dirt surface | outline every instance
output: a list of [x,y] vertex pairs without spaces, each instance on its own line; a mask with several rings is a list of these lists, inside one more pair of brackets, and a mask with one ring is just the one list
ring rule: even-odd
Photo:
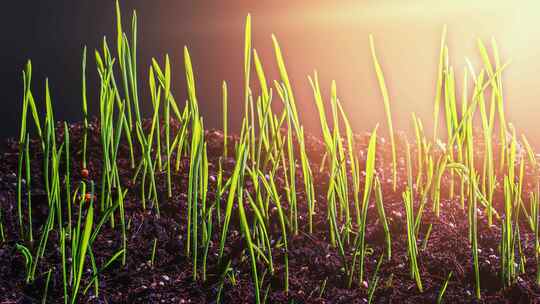
[[[431,214],[431,207],[424,215],[418,242],[420,249],[428,226],[432,222],[433,228],[426,249],[419,252],[419,264],[424,291],[420,293],[410,275],[407,253],[407,240],[404,206],[401,193],[405,186],[405,178],[399,179],[399,191],[391,191],[390,144],[379,139],[377,170],[383,184],[383,197],[392,235],[392,259],[383,261],[380,270],[381,277],[373,303],[434,303],[442,284],[450,271],[454,272],[444,298],[446,303],[540,303],[540,290],[535,282],[536,264],[534,253],[534,235],[523,220],[520,231],[526,266],[526,270],[511,287],[503,288],[500,277],[500,257],[498,249],[501,232],[500,223],[488,228],[486,215],[482,211],[479,218],[479,237],[482,301],[474,299],[474,272],[468,233],[467,209],[463,210],[458,196],[453,200],[443,199],[439,218]],[[217,267],[218,235],[214,234],[209,256],[207,281],[192,281],[192,260],[185,255],[187,188],[189,159],[182,159],[181,169],[173,174],[173,197],[167,198],[166,175],[160,172],[156,175],[160,199],[161,217],[157,218],[152,210],[142,210],[139,185],[129,182],[135,172],[130,166],[127,147],[122,145],[118,162],[122,183],[129,189],[125,201],[127,222],[129,221],[127,261],[124,267],[118,261],[99,275],[100,289],[97,297],[92,287],[78,302],[85,303],[214,303],[218,289],[218,271]],[[367,303],[367,290],[362,282],[353,282],[353,288],[347,288],[347,279],[338,250],[330,246],[325,198],[329,174],[318,170],[325,146],[315,137],[306,137],[306,145],[312,161],[317,198],[314,234],[307,234],[307,208],[302,183],[297,186],[301,233],[289,236],[290,293],[283,293],[283,250],[273,249],[276,268],[275,275],[266,281],[270,286],[267,303]],[[15,244],[19,243],[16,200],[17,144],[13,141],[8,141],[5,151],[0,157],[0,204],[7,235],[7,241],[0,244],[0,303],[41,303],[47,271],[52,270],[47,302],[63,304],[61,267],[57,232],[51,232],[44,259],[40,261],[35,282],[28,285],[25,281],[24,257],[16,251]],[[242,259],[242,240],[237,216],[233,217],[225,253],[236,273],[236,282],[226,281],[222,295],[224,303],[254,303],[254,296],[249,259]],[[47,214],[47,202],[41,179],[42,156],[37,141],[31,144],[32,154],[32,194],[34,235],[39,235]],[[366,241],[370,254],[366,260],[366,276],[371,280],[378,258],[385,250],[384,233],[373,202],[369,205]],[[105,224],[93,246],[96,261],[100,266],[122,247],[120,230]],[[206,131],[210,166],[209,199],[213,199],[219,158],[222,154],[223,135],[217,131]],[[97,123],[93,121],[89,147],[89,180],[100,181],[101,172],[101,150]],[[72,183],[77,184],[81,179],[81,124],[70,125],[72,156]],[[359,135],[356,139],[362,167],[365,160],[368,135]],[[232,157],[222,161],[226,177],[231,174],[235,162]],[[155,237],[157,241],[156,263],[152,268],[149,262]],[[405,171],[404,150],[398,147],[400,173]],[[449,181],[444,178],[442,198],[448,198],[447,188]],[[279,173],[276,182],[282,192],[285,182]],[[502,201],[499,193],[494,203],[500,211]],[[531,181],[532,169],[528,168],[526,181]],[[279,230],[277,226],[270,232],[278,236]],[[85,273],[83,281],[85,287],[89,276]],[[282,204],[287,208],[284,198]]]

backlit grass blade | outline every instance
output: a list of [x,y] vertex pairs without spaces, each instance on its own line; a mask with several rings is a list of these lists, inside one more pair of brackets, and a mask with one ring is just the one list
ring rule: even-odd
[[243,84],[244,92],[244,115],[249,117],[248,106],[250,95],[250,82],[251,60],[251,55],[252,51],[251,42],[251,14],[247,14],[245,22],[244,43],[244,80]]
[[360,255],[360,265],[358,283],[362,284],[364,277],[364,263],[366,247],[365,246],[365,235],[368,205],[373,185],[373,181],[375,170],[376,151],[377,139],[377,125],[371,135],[369,140],[365,171],[366,173],[362,203],[361,220],[358,233],[355,242],[355,249],[349,275],[348,285],[351,286],[356,263],[357,255]]
[[65,200],[67,207],[67,216],[68,226],[67,230],[68,234],[71,234],[72,216],[72,212],[71,189],[71,177],[70,173],[71,169],[70,152],[70,141],[69,128],[67,122],[64,122],[64,131],[65,165],[65,181],[64,179],[66,195],[65,196]]
[[414,231],[414,222],[413,199],[411,190],[407,188],[403,194],[403,200],[405,204],[406,217],[407,229],[407,244],[408,254],[410,266],[410,271],[411,277],[415,280],[417,288],[421,292],[423,292],[423,288],[417,258],[418,252],[415,234]]
[[87,209],[84,227],[80,240],[76,257],[76,271],[74,279],[74,284],[73,289],[71,295],[71,303],[76,303],[82,276],[84,269],[84,265],[86,258],[86,254],[89,248],[89,242],[92,230],[94,214],[93,199],[93,183],[92,185],[91,198],[89,203]]
[[255,303],[261,303],[260,298],[259,283],[257,265],[257,261],[255,256],[254,247],[251,236],[250,226],[247,220],[244,208],[242,196],[240,194],[238,201],[238,208],[240,220],[240,226],[244,236],[249,253],[251,263],[252,275],[253,283],[255,291]]
[[397,185],[397,162],[396,147],[395,143],[393,127],[392,122],[392,117],[390,107],[390,100],[382,69],[380,65],[376,54],[373,36],[369,35],[371,53],[378,81],[384,104],[387,121],[388,130],[390,138],[391,143],[392,155],[392,161],[393,183],[393,189],[395,192]]
[[449,282],[451,278],[453,273],[451,272],[450,272],[447,277],[439,291],[437,298],[437,304],[442,304],[443,302],[443,298],[447,288]]
[[89,129],[88,120],[88,112],[87,99],[86,78],[86,74],[87,50],[86,45],[83,50],[82,69],[82,101],[83,123],[83,136],[82,143],[83,141],[82,154],[82,165],[83,169],[87,169],[87,147],[88,127]]
[[540,230],[539,209],[538,203],[539,205],[539,194],[538,189],[534,192],[530,192],[530,207],[532,219],[532,230],[535,236],[534,245],[535,250],[536,270],[536,284],[540,286],[540,238],[539,234]]
[[285,292],[287,293],[289,290],[289,281],[288,252],[288,246],[287,235],[286,220],[281,203],[281,199],[274,181],[274,177],[271,172],[267,179],[260,171],[260,173],[262,182],[267,192],[276,206],[278,213],[279,221],[284,249],[284,268],[285,266],[284,282]]
[[382,187],[379,179],[376,175],[374,183],[375,201],[380,221],[384,229],[386,245],[387,249],[387,257],[389,261],[391,259],[392,245],[391,235],[386,216],[384,206]]
[[239,182],[240,178],[244,171],[246,158],[246,151],[245,142],[241,142],[238,148],[238,152],[237,159],[232,176],[230,178],[231,181],[226,204],[224,221],[221,232],[221,236],[219,246],[219,261],[221,262],[229,227],[233,206],[234,201],[237,195],[237,189],[240,187]]
[[223,80],[222,87],[222,105],[223,135],[223,153],[225,158],[227,158],[228,154],[228,148],[227,144],[228,140],[228,94],[227,83]]
[[[494,72],[502,67],[499,59],[497,46],[494,40],[492,42],[493,50],[493,54],[495,62],[495,68],[492,64],[485,46],[481,40],[477,40],[478,47],[485,69],[490,77],[489,83],[492,88],[492,94],[494,94],[497,102],[497,110],[499,118],[499,138],[501,145],[500,155],[504,155],[507,142],[507,125],[504,110],[504,102],[502,94],[502,84],[500,74]],[[504,167],[505,158],[503,156],[500,160],[500,170]]]
[[439,121],[438,121],[440,110],[440,103],[442,92],[444,77],[443,68],[445,63],[444,62],[446,46],[446,40],[447,30],[446,25],[443,28],[441,37],[440,46],[439,62],[438,67],[436,87],[434,107],[434,115],[433,136],[433,141],[436,141],[438,137],[438,129]]
[[171,85],[171,71],[170,66],[169,57],[170,56],[166,55],[165,60],[165,81],[164,92],[165,96],[164,99],[165,103],[164,108],[165,137],[165,148],[167,152],[167,161],[166,165],[167,173],[167,185],[168,197],[172,197],[171,174],[171,162],[170,157],[171,153],[170,140],[170,109],[171,99],[170,95]]
[[381,254],[378,260],[373,276],[369,284],[368,291],[368,304],[372,303],[373,302],[373,298],[380,279],[379,272],[379,270],[383,260],[383,255]]

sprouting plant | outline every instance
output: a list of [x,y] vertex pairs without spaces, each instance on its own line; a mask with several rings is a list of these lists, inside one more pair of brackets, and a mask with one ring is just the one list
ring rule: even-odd
[[374,185],[375,197],[375,201],[380,221],[383,227],[385,235],[387,257],[389,261],[391,259],[392,245],[391,235],[388,224],[384,208],[382,189],[382,187],[379,179],[376,175]]
[[515,242],[513,224],[513,201],[514,197],[510,180],[506,175],[504,181],[504,219],[501,223],[502,236],[500,245],[501,255],[501,278],[503,283],[507,286],[511,285],[515,277],[515,264]]
[[203,227],[205,236],[203,240],[203,246],[204,248],[202,265],[203,269],[202,278],[205,282],[207,278],[207,261],[211,243],[212,241],[212,235],[214,226],[214,222],[215,202],[207,210],[206,215],[204,215],[206,223]]
[[[480,278],[479,261],[478,234],[477,201],[477,197],[474,191],[475,187],[469,187],[469,215],[471,231],[471,238],[475,279],[475,290],[477,299],[480,299],[481,296],[480,291]],[[476,174],[474,170],[470,170],[470,175],[469,179],[471,182],[476,184],[477,180]]]
[[[94,193],[93,184],[91,184],[91,197],[89,203],[84,199],[81,200],[81,206],[77,223],[76,231],[76,238],[74,238],[75,249],[72,253],[72,264],[74,265],[72,269],[73,281],[73,288],[70,296],[71,300],[71,303],[76,303],[77,297],[78,295],[87,254],[90,247],[90,237],[92,232],[94,216]],[[82,222],[83,204],[87,209],[83,226]]]
[[418,289],[421,293],[423,290],[417,258],[418,252],[415,233],[414,232],[414,220],[413,203],[413,199],[411,190],[407,188],[403,194],[403,198],[405,206],[406,215],[407,231],[407,244],[408,252],[410,267],[410,272],[411,276],[415,281]]
[[368,304],[372,303],[374,294],[376,290],[380,277],[378,273],[383,260],[384,254],[381,254],[381,255],[378,260],[373,276],[369,284],[368,291]]
[[[332,176],[328,189],[327,200],[327,211],[329,214],[329,227],[331,243],[335,247],[337,236],[335,231],[339,230],[336,223],[335,214],[336,205],[335,202],[335,193],[334,189],[336,181],[334,177],[337,171],[340,168],[336,145],[337,138],[334,137],[337,132],[331,133],[327,120],[321,92],[318,80],[318,75],[315,71],[313,78],[310,75],[308,78],[312,88],[315,102],[318,112],[323,136],[323,140],[325,144],[326,152],[325,156],[329,159],[330,168],[329,169]],[[360,225],[360,208],[358,200],[355,200],[356,205],[355,205],[357,216],[357,224]],[[335,90],[332,88],[332,99],[335,100]],[[323,158],[322,165],[324,166],[325,162]]]
[[[33,231],[32,202],[32,197],[31,178],[31,174],[30,151],[30,138],[28,133],[27,133],[25,146],[25,150],[24,155],[25,153],[26,183],[27,206],[28,226],[28,240],[32,243],[34,240],[33,235]],[[0,215],[0,235],[4,236],[3,235],[3,230],[1,226],[1,213]]]
[[0,244],[6,241],[5,228],[4,229],[5,225],[4,223],[3,214],[1,208],[0,209]]
[[171,155],[170,132],[170,120],[171,96],[170,92],[171,88],[171,73],[169,57],[170,56],[166,55],[165,60],[164,83],[164,109],[163,118],[165,126],[165,151],[167,151],[167,160],[166,164],[167,176],[167,191],[169,199],[172,195],[171,176]]
[[32,255],[27,247],[21,244],[16,244],[16,246],[15,248],[21,253],[25,260],[25,266],[27,274],[27,277],[30,273],[33,262],[33,258]]
[[[138,95],[136,55],[137,43],[137,16],[135,11],[133,12],[131,25],[132,35],[132,43],[130,44],[126,34],[123,30],[121,14],[119,2],[116,0],[116,38],[118,62],[120,69],[122,84],[124,91],[124,97],[127,109],[127,114],[123,119],[122,126],[125,130],[126,137],[130,151],[131,165],[132,169],[135,165],[133,147],[131,137],[131,132],[133,129],[132,109],[131,107],[133,103],[137,123],[136,130],[141,146],[144,144],[140,135],[141,131],[141,117],[139,109]],[[117,87],[115,92],[118,103],[120,102],[119,91]],[[116,83],[113,80],[115,88]]]
[[438,67],[436,88],[436,92],[434,104],[434,114],[433,137],[434,143],[438,137],[438,129],[439,121],[438,121],[440,110],[440,102],[442,94],[443,85],[444,77],[444,73],[443,69],[445,62],[444,62],[446,47],[446,36],[447,30],[446,25],[443,28],[441,37],[440,46],[439,62]]
[[365,171],[366,173],[364,190],[362,202],[361,220],[358,233],[355,242],[355,249],[349,275],[348,285],[351,286],[355,267],[356,259],[359,254],[360,256],[359,283],[360,285],[363,281],[364,277],[364,261],[366,252],[365,243],[365,235],[368,205],[372,189],[375,170],[376,149],[377,141],[377,128],[376,126],[371,135],[368,147],[368,152],[366,160],[366,167]]
[[437,304],[439,304],[443,303],[443,298],[447,288],[449,282],[452,276],[453,272],[451,271],[448,275],[440,289],[437,298]]
[[250,258],[252,272],[253,284],[255,288],[255,303],[261,303],[260,296],[260,290],[259,281],[258,276],[259,278],[257,267],[257,260],[255,256],[255,246],[252,240],[250,226],[247,219],[243,203],[242,195],[239,195],[238,206],[240,221],[240,226],[244,236],[246,242],[246,246],[248,250]]
[[72,210],[71,191],[70,162],[70,145],[69,128],[67,122],[64,122],[64,145],[65,153],[64,151],[65,159],[65,181],[64,179],[65,187],[65,199],[67,207],[67,218],[68,228],[67,230],[68,234],[71,234],[72,216]]
[[197,273],[196,269],[197,265],[198,245],[198,226],[199,210],[200,182],[202,173],[202,161],[204,142],[204,137],[202,123],[199,119],[193,119],[191,147],[189,175],[188,188],[188,206],[187,210],[188,220],[187,228],[189,232],[187,237],[186,252],[187,255],[192,255],[193,259],[193,278],[196,279]]
[[[289,182],[291,187],[289,190],[291,194],[290,200],[296,211],[296,198],[292,196],[295,192],[295,175],[293,175],[295,171],[294,167],[295,165],[293,161],[294,157],[292,147],[292,129],[294,129],[300,152],[300,160],[308,209],[308,214],[310,225],[312,225],[312,218],[314,207],[314,191],[312,174],[308,156],[306,152],[303,128],[300,123],[295,100],[293,92],[285,65],[280,47],[275,36],[272,35],[273,44],[280,74],[282,86],[276,85],[276,89],[284,102],[288,128],[287,139],[287,151],[289,159],[289,173],[291,177]],[[256,65],[261,83],[265,82],[260,62],[256,55]],[[263,96],[268,100],[264,106],[269,107],[271,95],[266,91]],[[298,234],[297,219],[295,215],[294,222],[294,233]]]
[[539,192],[530,192],[530,207],[532,219],[532,226],[535,237],[534,243],[535,253],[535,257],[537,265],[536,277],[536,281],[537,285],[540,285],[540,259],[539,254],[540,256],[539,225],[539,206],[538,208],[539,200]]
[[87,169],[87,149],[88,131],[89,127],[88,120],[87,92],[86,83],[86,74],[87,54],[87,50],[86,45],[83,49],[82,62],[82,101],[83,123],[82,156],[82,165],[83,169]]
[[49,288],[50,278],[51,280],[52,269],[49,269],[48,273],[47,271],[47,276],[45,282],[44,291],[42,297],[42,302],[40,303],[44,304],[47,303],[47,296]]
[[281,86],[276,86],[285,104],[285,109],[287,125],[286,146],[286,157],[282,157],[284,170],[286,170],[285,179],[287,194],[287,198],[289,206],[289,221],[292,226],[292,230],[294,234],[298,234],[298,214],[296,188],[296,159],[293,145],[292,120],[292,116],[290,107],[288,104],[289,100],[288,91],[284,90]]
[[[500,73],[495,72],[502,68],[499,56],[496,42],[492,39],[493,54],[495,66],[492,65],[486,47],[480,39],[478,41],[478,47],[486,72],[490,79],[488,85],[490,85],[492,89],[493,99],[494,100],[493,107],[496,101],[498,117],[499,115],[499,127],[500,153],[501,156],[506,154],[507,140],[507,125],[504,110],[502,87],[502,82]],[[502,170],[505,164],[505,157],[500,157],[500,169]]]
[[274,181],[274,177],[271,173],[267,178],[260,172],[261,180],[270,199],[274,203],[278,213],[280,227],[281,229],[281,235],[283,244],[284,252],[284,263],[285,269],[284,282],[285,292],[289,292],[289,278],[288,255],[288,244],[287,237],[286,218],[280,201],[281,201],[277,188]]
[[151,267],[153,268],[155,264],[155,261],[158,238],[154,238],[152,248],[150,262]]
[[373,36],[369,35],[370,43],[371,53],[374,64],[375,70],[383,99],[387,122],[392,152],[392,159],[393,181],[393,188],[395,192],[397,185],[397,158],[392,119],[390,108],[390,104],[389,95],[385,81],[383,73],[376,54]]
[[223,223],[221,229],[219,247],[219,255],[218,264],[222,263],[223,253],[224,249],[229,227],[233,206],[234,201],[237,195],[243,194],[243,185],[239,183],[241,180],[241,176],[244,174],[246,158],[247,157],[246,152],[247,149],[245,139],[243,139],[238,146],[237,151],[236,162],[233,173],[230,178],[229,186],[228,195],[226,203]]
[[227,144],[228,138],[228,94],[227,83],[223,80],[222,87],[222,113],[223,119],[222,117],[223,123],[223,153],[225,158],[227,158],[228,154],[228,148]]
[[[455,89],[455,79],[453,67],[448,66],[448,51],[445,52],[446,58],[445,63],[446,61],[445,70],[446,78],[444,91],[445,91],[444,97],[445,105],[444,104],[448,138],[451,139],[455,134],[458,151],[461,151],[461,136],[457,129],[458,123],[457,105]],[[455,179],[455,171],[450,169],[450,184],[449,195],[450,199],[454,199]],[[450,161],[453,161],[455,157],[455,150],[453,146],[449,146],[446,152]]]
[[[226,275],[229,271],[230,260],[224,263],[223,258],[224,248],[228,233],[230,220],[232,215],[234,199],[238,199],[239,206],[240,206],[244,191],[243,184],[245,169],[247,164],[248,152],[249,147],[247,142],[249,138],[249,131],[247,128],[247,119],[244,118],[240,141],[237,147],[236,164],[232,175],[230,179],[229,193],[225,209],[224,222],[221,229],[221,235],[219,245],[218,265],[224,270],[221,275],[221,287]],[[240,218],[242,231],[246,240],[250,256],[253,279],[256,292],[256,300],[258,304],[260,302],[259,287],[259,282],[257,272],[257,266],[254,260],[254,251],[249,230],[245,229],[250,227],[245,227],[245,215],[244,211],[238,210]]]
[[[19,228],[21,237],[24,234],[22,206],[23,172],[23,163],[26,167],[26,179],[25,183],[27,188],[27,197],[30,213],[31,211],[31,203],[30,188],[31,186],[29,178],[30,167],[29,164],[29,136],[27,130],[27,117],[29,110],[32,115],[34,123],[39,136],[42,140],[42,130],[35,103],[31,90],[32,68],[31,62],[29,60],[22,74],[24,90],[23,97],[23,107],[21,117],[21,121],[20,134],[18,143],[19,147],[18,154],[17,194],[17,211]],[[30,226],[29,236],[33,235],[32,234]],[[44,150],[44,142],[42,141],[42,147]]]

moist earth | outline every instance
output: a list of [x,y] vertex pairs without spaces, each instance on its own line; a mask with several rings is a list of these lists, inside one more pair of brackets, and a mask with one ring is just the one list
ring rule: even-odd
[[[480,277],[482,300],[475,300],[473,260],[468,234],[467,206],[462,210],[459,195],[449,200],[449,176],[443,178],[441,212],[437,218],[428,207],[423,217],[419,237],[419,266],[424,290],[420,293],[410,275],[407,248],[407,235],[404,205],[401,194],[406,184],[404,143],[398,141],[398,189],[392,191],[390,143],[379,137],[376,170],[382,183],[384,204],[392,235],[392,256],[390,260],[384,258],[379,271],[380,278],[372,303],[435,303],[440,289],[449,273],[453,273],[444,297],[444,303],[540,303],[540,289],[535,282],[537,266],[534,250],[534,234],[524,220],[520,223],[520,236],[526,268],[509,288],[501,285],[499,244],[501,237],[500,222],[489,228],[486,215],[481,209],[478,222]],[[180,169],[172,175],[172,197],[168,198],[165,173],[156,173],[160,207],[160,217],[154,210],[142,209],[140,183],[131,181],[136,169],[131,168],[127,143],[122,143],[117,162],[122,183],[128,191],[125,200],[126,222],[129,222],[126,265],[117,261],[99,275],[99,294],[91,287],[79,299],[79,303],[215,303],[219,287],[219,270],[217,264],[219,230],[215,228],[208,258],[207,280],[193,281],[191,258],[185,255],[187,216],[187,194],[189,157],[182,157]],[[317,200],[312,233],[308,233],[307,206],[302,183],[301,170],[297,170],[297,194],[300,233],[289,236],[289,293],[283,292],[283,250],[274,247],[275,274],[266,277],[262,292],[268,303],[368,303],[367,282],[353,282],[353,288],[347,288],[347,279],[338,250],[329,241],[326,199],[329,172],[319,170],[324,154],[324,144],[315,136],[306,136],[306,147],[313,169]],[[41,303],[48,271],[52,270],[47,296],[47,303],[64,303],[58,235],[52,231],[44,258],[40,261],[35,282],[25,283],[25,259],[16,249],[16,244],[23,243],[31,249],[38,244],[28,244],[19,238],[17,212],[17,184],[18,149],[15,140],[8,140],[0,157],[0,204],[7,240],[0,244],[0,304],[15,303]],[[226,280],[222,294],[222,303],[254,303],[254,296],[249,259],[245,258],[238,217],[233,216],[224,252],[235,274],[236,281]],[[71,141],[71,183],[100,180],[102,161],[98,122],[94,120],[90,126],[88,153],[88,178],[81,177],[82,124],[76,123],[69,126]],[[39,235],[48,213],[48,205],[42,180],[42,155],[38,141],[31,141],[31,181],[34,235]],[[386,250],[384,232],[373,201],[368,206],[366,241],[369,253],[365,264],[368,281],[372,278],[378,259]],[[223,158],[223,134],[219,131],[206,131],[209,165],[209,200],[215,199],[215,178],[221,161],[226,179],[232,174],[235,162],[233,157]],[[97,264],[102,265],[121,248],[122,237],[119,229],[106,224],[92,246]],[[355,137],[360,163],[364,166],[369,133]],[[277,172],[275,181],[282,195],[282,204],[286,210],[283,172]],[[532,188],[533,178],[538,174],[526,166],[525,191]],[[276,214],[272,214],[270,233],[278,236],[280,232]],[[496,192],[494,203],[496,209],[502,210],[502,195]],[[87,264],[82,286],[87,286],[91,266]],[[234,155],[234,136],[229,136],[229,155]],[[154,266],[150,262],[154,239],[157,239]],[[432,224],[431,234],[423,249],[428,224]],[[63,129],[58,127],[57,138],[62,138]],[[179,127],[172,123],[173,132]],[[347,252],[347,259],[351,259],[351,252]],[[247,190],[254,186],[246,183]],[[26,209],[26,197],[22,201]],[[141,151],[136,151],[136,160]]]

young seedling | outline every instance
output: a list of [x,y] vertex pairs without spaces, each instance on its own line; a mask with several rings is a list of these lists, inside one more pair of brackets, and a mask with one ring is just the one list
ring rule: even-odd
[[453,272],[451,271],[448,275],[440,289],[437,298],[437,304],[442,304],[443,302],[443,298],[447,288],[449,282],[452,276]]
[[417,287],[420,292],[423,292],[423,290],[417,258],[418,252],[415,233],[414,232],[414,222],[413,203],[413,199],[411,190],[407,188],[403,194],[403,198],[405,206],[407,227],[407,244],[410,268],[411,277],[415,280]]
[[228,140],[228,93],[227,84],[224,80],[222,86],[222,106],[223,134],[223,153],[225,158],[227,158],[228,154],[228,148],[227,144]]
[[364,190],[362,202],[361,222],[355,242],[355,249],[349,275],[348,285],[351,286],[352,284],[353,277],[357,255],[360,255],[360,265],[358,283],[361,284],[364,279],[364,261],[366,252],[365,243],[365,235],[367,215],[369,201],[373,185],[373,181],[375,169],[376,150],[377,140],[377,128],[376,126],[371,135],[368,147],[368,153],[366,161],[366,173]]
[[387,122],[391,145],[392,153],[393,191],[396,191],[397,183],[397,158],[393,127],[390,106],[390,102],[389,95],[385,81],[384,76],[375,51],[374,39],[372,35],[369,36],[371,53],[374,64],[374,66],[383,99]]
[[385,235],[386,247],[386,251],[388,260],[391,260],[392,244],[391,235],[386,216],[384,208],[382,189],[382,187],[379,179],[376,175],[374,184],[375,196],[375,200],[378,213],[380,221],[383,227]]
[[446,38],[447,30],[446,25],[443,28],[441,37],[440,46],[439,62],[438,67],[436,87],[436,91],[434,105],[434,114],[433,137],[433,141],[436,142],[438,138],[438,131],[439,121],[438,121],[440,110],[440,102],[442,94],[443,85],[444,77],[444,64],[446,45]]

